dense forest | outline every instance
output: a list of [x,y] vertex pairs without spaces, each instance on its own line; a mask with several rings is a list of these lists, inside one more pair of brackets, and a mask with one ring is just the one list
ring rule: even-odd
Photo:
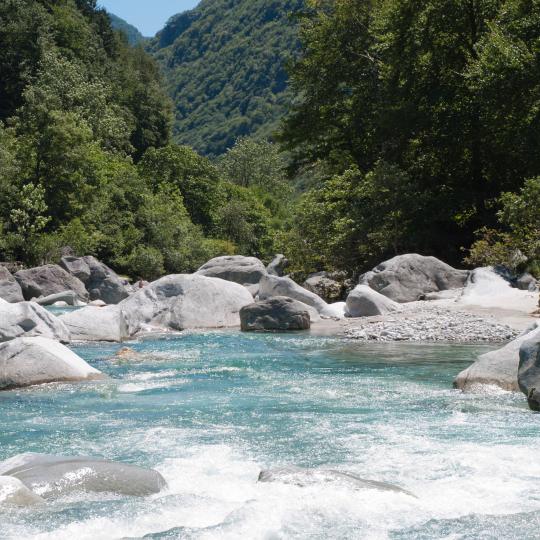
[[303,0],[202,0],[196,8],[171,18],[165,27],[152,42],[150,50],[162,66],[174,104],[175,112],[174,137],[177,142],[189,145],[205,155],[216,156],[224,153],[238,137],[249,136],[268,138],[273,135],[291,100],[288,90],[286,64],[297,49],[297,13],[303,6]]
[[109,18],[110,18],[113,29],[117,30],[125,34],[126,37],[129,44],[133,46],[144,43],[145,37],[141,34],[139,30],[121,18],[113,14],[109,13]]
[[189,272],[214,255],[238,253],[269,259],[277,250],[286,253],[297,276],[320,270],[342,270],[352,277],[386,258],[405,251],[432,254],[454,264],[502,264],[539,273],[540,247],[540,0],[457,0],[416,2],[412,0],[298,0],[203,0],[197,9],[173,17],[147,48],[130,46],[123,28],[116,32],[107,13],[92,0],[0,0],[0,259],[33,264],[57,260],[64,245],[81,254],[94,254],[121,272],[151,279],[164,273]]

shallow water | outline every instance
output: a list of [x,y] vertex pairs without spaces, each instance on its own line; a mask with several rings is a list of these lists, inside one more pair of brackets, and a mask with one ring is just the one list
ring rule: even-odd
[[[537,488],[540,474],[538,415],[529,412],[521,395],[496,391],[489,395],[467,395],[451,389],[451,379],[479,353],[489,348],[477,346],[349,343],[338,339],[303,335],[249,335],[232,332],[193,333],[129,344],[141,354],[134,362],[113,358],[120,345],[82,345],[74,348],[94,366],[112,376],[108,381],[77,385],[59,384],[0,394],[3,423],[0,438],[0,460],[26,451],[97,456],[157,468],[170,484],[166,491],[144,499],[102,495],[71,495],[36,510],[0,509],[0,538],[71,539],[170,538],[193,539],[286,539],[293,538],[454,539],[537,538],[540,524],[540,493]],[[278,483],[258,484],[257,477],[260,469],[286,465],[309,467],[326,466],[401,486],[417,494],[417,499],[398,493],[354,489],[349,485],[329,484],[301,487]]]

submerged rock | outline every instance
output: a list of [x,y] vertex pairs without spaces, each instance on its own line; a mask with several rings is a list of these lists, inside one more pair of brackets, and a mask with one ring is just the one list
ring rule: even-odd
[[32,302],[23,302],[15,304],[10,304],[6,302],[0,302],[0,342],[8,341],[20,337],[43,337],[64,342],[70,342],[70,333],[64,323],[41,306]]
[[157,330],[173,330],[178,331],[186,329],[231,327],[240,326],[240,309],[253,302],[253,297],[245,287],[236,283],[216,278],[212,278],[196,274],[178,274],[164,277],[150,284],[119,304],[127,322],[129,335],[150,329]]
[[480,356],[476,362],[458,374],[454,382],[454,387],[465,391],[469,391],[473,390],[481,385],[494,385],[509,391],[519,391],[518,378],[518,370],[520,359],[520,348],[525,341],[536,337],[540,337],[540,327],[536,324],[523,334],[512,341],[500,349],[486,353]]
[[30,490],[17,478],[9,476],[0,476],[0,505],[27,506],[31,506],[44,503],[44,499]]
[[306,330],[310,328],[310,315],[304,304],[288,297],[274,297],[261,301],[244,306],[240,311],[241,329],[244,331],[281,331]]
[[370,286],[374,290],[399,303],[405,303],[422,299],[426,294],[444,290],[457,289],[463,287],[468,275],[468,271],[455,269],[447,264],[434,257],[415,254],[407,254],[395,257],[380,264],[371,271],[364,274],[360,277],[359,283]]
[[388,483],[364,479],[354,474],[330,469],[305,469],[297,467],[284,467],[275,469],[263,470],[259,475],[258,482],[278,482],[296,485],[300,487],[304,487],[316,484],[327,483],[334,483],[343,484],[358,489],[373,489],[401,493],[415,497],[412,493],[398,486]]
[[279,277],[270,275],[262,276],[259,289],[259,296],[260,300],[265,300],[272,297],[281,296],[292,298],[314,308],[320,314],[329,306],[324,300],[314,293],[300,286],[291,279],[287,277]]
[[203,265],[196,273],[203,276],[212,277],[234,282],[243,285],[249,285],[258,284],[262,276],[266,275],[266,270],[262,262],[258,259],[254,257],[238,256],[223,256],[212,259]]
[[22,290],[19,284],[15,278],[9,271],[8,269],[3,266],[0,266],[0,298],[8,302],[13,303],[20,302],[24,301]]
[[75,457],[55,456],[43,454],[27,453],[19,455],[0,463],[0,474],[18,479],[27,487],[44,498],[59,496],[73,492],[107,492],[131,496],[146,496],[157,493],[166,487],[166,482],[160,473],[154,470],[127,464],[88,457]]
[[85,341],[98,341],[121,342],[129,337],[128,328],[123,311],[115,305],[105,307],[89,306],[60,316],[59,320],[63,322],[69,330],[72,340]]
[[25,300],[31,300],[35,298],[45,297],[57,293],[62,293],[69,290],[74,292],[82,301],[86,301],[88,297],[87,291],[83,283],[76,276],[71,275],[58,265],[51,264],[25,270],[21,270],[16,273],[15,277],[21,288]]
[[527,396],[529,407],[533,410],[540,411],[540,327],[537,330],[528,334],[526,339],[521,345],[519,351],[519,356],[518,379],[519,389]]
[[361,317],[383,315],[399,310],[399,305],[385,296],[372,289],[366,285],[358,285],[348,296],[346,302],[346,308],[345,313],[347,317]]
[[56,341],[39,337],[33,338],[19,338],[0,344],[0,390],[6,390],[53,382],[69,382],[92,380],[106,378],[102,373],[89,365],[81,358],[69,349]]

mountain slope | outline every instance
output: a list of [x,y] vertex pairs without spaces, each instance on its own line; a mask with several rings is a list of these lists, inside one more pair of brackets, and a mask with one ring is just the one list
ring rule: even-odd
[[174,135],[177,142],[191,145],[198,151],[208,155],[219,155],[232,145],[237,137],[245,135],[269,137],[276,128],[286,109],[289,100],[285,62],[297,48],[296,23],[293,14],[303,7],[303,0],[203,0],[196,9],[171,17],[164,29],[151,41],[150,49],[162,66],[174,101],[176,118]]
[[123,19],[111,13],[107,13],[111,22],[111,26],[116,30],[123,32],[126,36],[129,44],[133,46],[137,45],[143,42],[147,39],[142,35],[138,29]]

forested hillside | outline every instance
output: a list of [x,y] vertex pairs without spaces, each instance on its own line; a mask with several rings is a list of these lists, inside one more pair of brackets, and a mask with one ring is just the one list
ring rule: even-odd
[[133,26],[123,19],[113,14],[109,13],[109,18],[110,18],[112,27],[116,30],[118,30],[124,33],[126,37],[129,44],[133,46],[144,42],[145,38],[138,29]]
[[213,156],[220,155],[233,145],[236,137],[243,136],[269,137],[277,128],[290,102],[290,95],[287,91],[287,74],[285,66],[297,48],[296,27],[297,20],[294,15],[303,5],[303,0],[203,0],[196,9],[174,16],[152,42],[151,50],[162,66],[174,102],[175,114],[174,138],[177,142],[190,145],[203,154]]

